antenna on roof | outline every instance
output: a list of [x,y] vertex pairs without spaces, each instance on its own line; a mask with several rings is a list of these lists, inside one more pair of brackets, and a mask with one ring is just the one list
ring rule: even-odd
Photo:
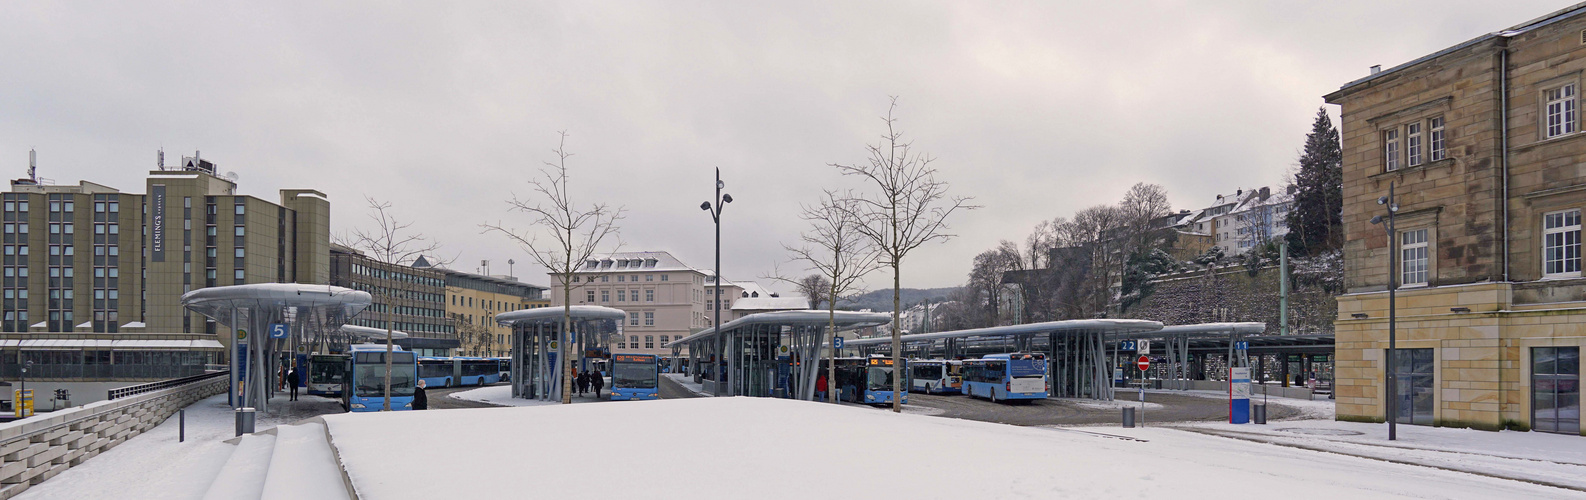
[[163,146],[157,152],[157,168],[162,171],[165,170],[165,166]]
[[31,148],[30,147],[29,158],[29,165],[28,176],[36,185],[38,182],[38,178],[36,174],[36,150]]

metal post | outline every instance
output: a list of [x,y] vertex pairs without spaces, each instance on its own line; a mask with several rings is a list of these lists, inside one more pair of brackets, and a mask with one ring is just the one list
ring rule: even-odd
[[1399,259],[1398,238],[1395,227],[1396,204],[1394,183],[1390,181],[1390,191],[1388,197],[1388,233],[1390,254],[1389,261],[1389,342],[1387,353],[1387,403],[1389,440],[1396,440],[1397,400],[1397,379],[1395,371],[1396,355],[1396,314],[1397,260]]
[[1288,246],[1285,240],[1279,243],[1280,253],[1280,335],[1289,335],[1289,279]]
[[179,410],[179,442],[185,442],[185,408]]

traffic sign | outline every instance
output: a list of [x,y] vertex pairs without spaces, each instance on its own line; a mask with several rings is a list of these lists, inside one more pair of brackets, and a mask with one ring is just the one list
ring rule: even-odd
[[833,348],[838,349],[842,349],[844,345],[844,337],[838,336],[833,338]]
[[1143,355],[1138,358],[1137,363],[1139,370],[1144,371],[1149,369],[1151,362],[1148,356]]
[[277,339],[283,339],[288,337],[290,331],[288,325],[284,324],[270,324],[268,328],[270,338]]
[[246,329],[240,329],[240,328],[236,330],[237,340],[247,340],[248,336]]
[[1143,355],[1150,353],[1150,340],[1146,339],[1140,339],[1138,345],[1138,352]]

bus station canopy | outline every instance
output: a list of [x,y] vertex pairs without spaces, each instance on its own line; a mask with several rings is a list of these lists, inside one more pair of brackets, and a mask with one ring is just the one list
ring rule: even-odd
[[[495,317],[496,321],[503,326],[542,324],[555,324],[563,322],[565,312],[563,307],[554,307],[549,307],[519,310],[499,313]],[[608,307],[587,305],[570,306],[571,317],[576,321],[601,320],[613,320],[620,321],[628,317],[623,310]]]
[[[890,322],[890,313],[812,310],[795,310],[759,313],[753,314],[725,323],[720,330],[726,332],[752,325],[813,326],[823,326],[834,320],[838,331],[884,325]],[[677,340],[673,344],[685,344],[717,337],[717,328],[710,328]]]
[[258,308],[262,309],[295,307],[300,308],[323,309],[329,312],[339,312],[342,317],[351,317],[361,312],[372,303],[372,297],[369,293],[336,286],[287,283],[262,283],[202,288],[185,293],[181,298],[182,304],[189,309],[204,315],[223,325],[232,326],[235,320],[231,316],[234,309],[249,308]]
[[[1037,335],[1060,333],[1104,333],[1110,336],[1117,335],[1149,334],[1164,329],[1162,323],[1154,321],[1127,319],[1082,319],[1078,320],[1066,320],[940,332],[903,335],[900,339],[903,343],[975,337],[987,337]],[[891,343],[891,337],[879,337],[853,340],[845,342],[846,346],[859,347]]]
[[1200,324],[1167,326],[1150,336],[1181,335],[1186,334],[1190,335],[1226,337],[1230,334],[1247,335],[1257,335],[1265,332],[1267,324],[1262,322],[1224,322],[1222,323],[1206,323]]
[[[384,339],[387,335],[386,329],[368,327],[349,324],[345,324],[340,327],[340,330],[354,337],[362,339]],[[408,338],[409,334],[405,332],[397,330],[391,330],[389,336],[393,339],[399,339]]]

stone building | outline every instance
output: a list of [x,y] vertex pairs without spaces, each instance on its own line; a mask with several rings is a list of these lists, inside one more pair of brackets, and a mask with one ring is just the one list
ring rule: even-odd
[[[1586,3],[1450,47],[1349,83],[1325,99],[1342,107],[1343,211],[1347,294],[1339,298],[1337,321],[1337,414],[1340,419],[1385,421],[1389,259],[1398,261],[1397,344],[1400,351],[1395,365],[1400,422],[1488,429],[1510,428],[1579,433],[1579,350],[1586,341],[1586,281],[1581,274],[1581,212],[1586,206],[1586,136],[1581,133],[1580,97],[1586,65]],[[1371,219],[1388,213],[1379,201],[1392,185],[1397,195],[1394,235]]]
[[550,306],[550,299],[544,296],[548,288],[518,281],[516,277],[499,275],[492,276],[469,273],[436,267],[445,277],[447,301],[444,309],[457,328],[460,345],[459,354],[470,356],[499,357],[509,356],[512,348],[511,328],[496,324],[495,315],[504,312]]
[[[712,274],[690,267],[665,251],[625,252],[591,258],[575,271],[572,281],[572,305],[598,305],[624,310],[629,316],[623,327],[623,338],[612,340],[613,352],[671,355],[670,342],[710,326],[712,309],[708,308],[707,280]],[[563,304],[562,280],[552,274],[550,297],[552,307]],[[724,302],[722,321],[731,320],[730,302]],[[723,287],[723,300],[739,289],[729,285]]]
[[393,342],[422,356],[448,356],[459,347],[455,326],[446,314],[446,281],[443,273],[426,265],[406,265],[383,262],[365,255],[362,251],[333,243],[328,253],[330,260],[330,284],[371,293],[372,305],[349,322],[354,325],[383,329],[387,328],[407,333],[408,337],[397,339]]

